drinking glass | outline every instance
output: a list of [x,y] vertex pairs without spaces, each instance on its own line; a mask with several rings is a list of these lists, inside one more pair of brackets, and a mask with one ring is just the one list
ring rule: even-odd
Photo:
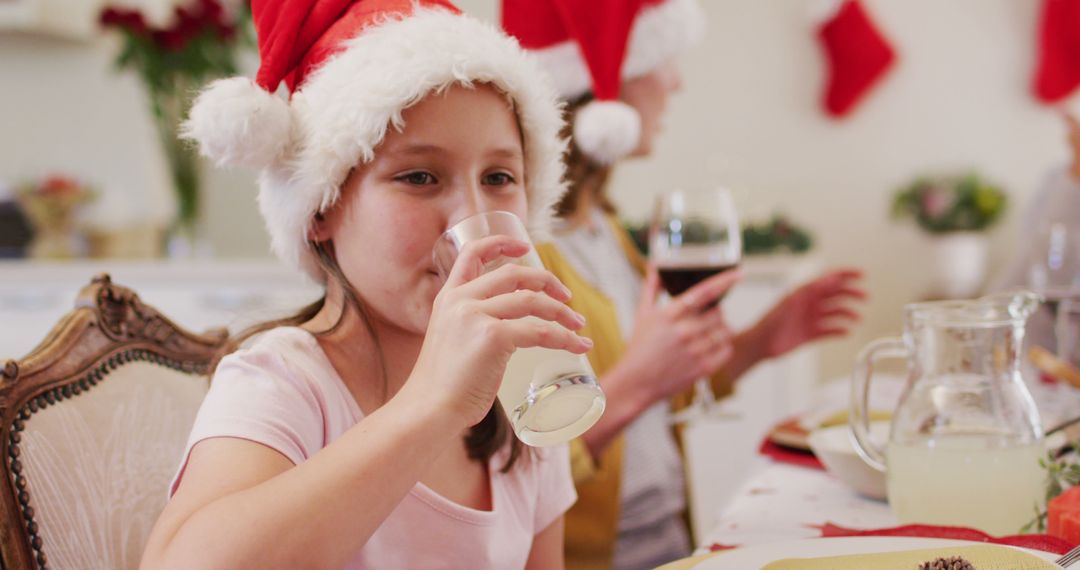
[[[562,350],[533,347],[516,349],[508,362],[498,394],[498,399],[518,438],[529,446],[541,447],[565,443],[579,436],[596,423],[604,411],[606,400],[586,356]],[[433,253],[435,266],[445,280],[462,247],[468,242],[494,235],[505,235],[532,244],[522,221],[511,212],[491,211],[474,215],[456,224],[444,233],[436,243]],[[534,247],[525,256],[518,258],[501,257],[485,265],[485,271],[490,271],[508,263],[517,263],[528,267],[544,268]]]
[[[650,258],[657,268],[664,288],[673,298],[713,275],[736,268],[741,261],[742,251],[742,238],[738,215],[730,192],[721,188],[692,191],[677,190],[658,196],[650,231],[649,248]],[[695,382],[695,404],[689,413],[675,417],[676,421],[681,421],[696,413],[710,413],[716,400],[706,379]]]
[[[1041,295],[1046,301],[1027,323],[1025,342],[1029,365],[1043,375],[1061,380],[1075,379],[1080,357],[1077,335],[1080,324],[1080,261],[1080,233],[1076,224],[1060,220],[1046,220],[1031,235],[1020,265],[1026,285]],[[1050,384],[1032,381],[1031,388],[1047,421],[1053,424],[1075,417],[1080,393],[1071,381]]]
[[1059,299],[1055,324],[1056,350],[1058,358],[1071,365],[1075,370],[1080,370],[1080,290],[1071,296]]
[[1058,349],[1055,326],[1060,304],[1064,301],[1080,295],[1080,238],[1076,228],[1061,222],[1054,222],[1048,224],[1033,236],[1022,262],[1022,268],[1025,273],[1026,285],[1043,296],[1045,300],[1043,307],[1028,324],[1028,345],[1037,345],[1052,351]]

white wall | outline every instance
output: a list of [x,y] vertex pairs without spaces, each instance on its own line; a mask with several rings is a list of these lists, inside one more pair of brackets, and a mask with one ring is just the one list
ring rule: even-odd
[[[108,226],[135,225],[147,222],[166,225],[175,210],[167,167],[142,87],[133,72],[117,72],[112,65],[120,44],[114,36],[101,35],[90,41],[73,41],[50,36],[0,30],[0,187],[53,173],[65,173],[94,185],[100,193],[100,200],[87,214],[89,223]],[[268,255],[258,213],[252,207],[256,189],[251,176],[244,173],[224,173],[208,168],[206,180],[206,233],[218,254],[228,256]],[[149,6],[153,21],[162,19],[172,0],[129,0],[124,4]]]
[[[1034,58],[1038,2],[1009,0],[869,0],[865,2],[894,42],[900,58],[892,73],[854,114],[840,123],[825,118],[817,105],[825,71],[808,12],[812,3],[783,0],[703,0],[709,19],[709,37],[683,59],[686,89],[676,98],[655,156],[619,168],[613,194],[629,219],[645,218],[655,192],[678,186],[727,185],[737,189],[742,210],[756,218],[780,209],[815,232],[817,253],[831,263],[865,267],[873,298],[855,338],[826,346],[825,375],[845,374],[854,351],[872,337],[899,332],[899,307],[922,293],[925,247],[917,231],[887,220],[889,197],[896,186],[929,169],[975,168],[1010,190],[1014,208],[995,233],[994,264],[998,266],[1011,247],[1018,209],[1046,169],[1065,156],[1063,134],[1052,112],[1038,105],[1028,93]],[[114,47],[110,42],[73,43],[0,33],[0,180],[11,180],[59,168],[98,183],[115,209],[131,219],[166,215],[170,205],[164,166],[138,85],[130,75],[118,76],[109,70]],[[253,205],[254,185],[245,173],[211,175],[208,185],[208,232],[221,256],[265,255],[266,239]],[[463,9],[493,19],[494,0],[461,0]]]
[[1029,93],[1034,64],[1039,2],[1007,0],[871,0],[864,2],[893,41],[900,58],[892,72],[850,117],[838,122],[829,119],[818,109],[826,70],[810,17],[811,3],[782,0],[710,0],[703,3],[709,14],[708,40],[683,59],[686,87],[673,104],[665,134],[653,157],[619,169],[615,179],[615,197],[629,218],[645,218],[655,192],[679,186],[728,185],[736,189],[743,210],[756,218],[781,210],[814,231],[817,253],[833,264],[864,267],[871,296],[865,321],[851,340],[829,343],[825,349],[825,375],[847,374],[853,355],[868,339],[899,332],[901,305],[925,293],[925,240],[915,229],[888,220],[890,195],[897,186],[928,170],[973,168],[1006,187],[1013,202],[1008,218],[995,232],[992,264],[998,267],[1013,247],[1019,210],[1048,167],[1066,156],[1063,130],[1053,112],[1037,104]]

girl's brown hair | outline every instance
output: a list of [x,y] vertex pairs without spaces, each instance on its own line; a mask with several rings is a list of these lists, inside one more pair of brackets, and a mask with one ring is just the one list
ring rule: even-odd
[[566,218],[576,213],[583,195],[591,195],[598,206],[608,213],[615,213],[616,209],[606,193],[607,183],[613,167],[598,164],[585,155],[575,143],[572,135],[574,120],[578,111],[594,98],[590,93],[566,105],[564,126],[560,134],[562,138],[570,140],[570,148],[566,159],[568,190],[556,207],[556,214],[561,218]]
[[[467,453],[470,459],[485,463],[509,441],[510,452],[501,472],[508,472],[522,454],[523,444],[511,434],[510,424],[501,406],[496,402],[481,421],[470,429],[465,438]],[[345,314],[350,308],[356,311],[366,330],[373,340],[379,360],[383,384],[383,400],[387,399],[387,375],[381,347],[377,333],[373,326],[365,304],[345,277],[332,252],[332,243],[309,243],[328,279],[334,279],[344,291],[346,306],[330,329],[315,334],[319,336],[335,331],[344,321]],[[247,339],[259,333],[283,326],[298,326],[310,320],[322,310],[326,302],[325,292],[320,299],[302,308],[290,316],[253,325],[230,338],[217,357],[214,366],[226,355],[237,350]]]

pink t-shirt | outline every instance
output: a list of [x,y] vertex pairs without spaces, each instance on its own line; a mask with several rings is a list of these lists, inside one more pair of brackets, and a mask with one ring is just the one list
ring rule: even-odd
[[[507,451],[498,452],[488,463],[494,510],[481,512],[447,500],[419,482],[415,485],[351,561],[347,568],[520,568],[525,566],[534,536],[556,520],[577,500],[570,473],[568,449],[564,447],[539,449],[531,457],[518,461],[509,473],[500,473]],[[362,420],[362,412],[311,333],[295,327],[281,327],[259,335],[248,347],[225,357],[217,368],[211,387],[195,421],[180,468],[170,487],[170,495],[177,490],[191,448],[201,440],[216,437],[234,437],[258,442],[279,452],[295,464],[300,464]]]

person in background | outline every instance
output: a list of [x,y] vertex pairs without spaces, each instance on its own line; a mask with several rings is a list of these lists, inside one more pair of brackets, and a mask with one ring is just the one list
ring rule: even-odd
[[[1060,114],[1069,150],[1069,158],[1066,162],[1051,169],[1029,201],[1023,216],[1013,258],[989,288],[997,291],[1018,287],[1030,288],[1050,296],[1061,295],[1069,291],[1080,292],[1080,104],[1062,109]],[[1054,351],[1053,317],[1049,311],[1040,311],[1029,321],[1027,342]]]
[[559,0],[503,0],[502,23],[543,65],[567,102],[570,190],[557,207],[561,218],[553,243],[539,249],[547,267],[574,291],[569,305],[586,316],[588,324],[582,332],[596,343],[589,355],[607,396],[609,406],[600,421],[570,447],[579,500],[567,515],[566,559],[568,568],[650,568],[690,554],[691,544],[685,520],[686,500],[682,459],[670,419],[674,408],[684,404],[695,380],[708,375],[715,393],[724,396],[744,373],[763,360],[780,356],[814,340],[846,334],[858,315],[850,302],[866,297],[857,284],[861,272],[848,269],[830,272],[790,293],[749,329],[734,334],[728,330],[720,307],[708,308],[738,280],[738,272],[725,272],[697,285],[667,304],[657,303],[661,289],[656,269],[647,265],[618,221],[616,208],[607,196],[607,180],[620,160],[651,155],[670,96],[683,85],[674,58],[701,34],[703,16],[694,0],[628,0],[572,3]]
[[[538,346],[584,354],[592,343],[574,333],[584,321],[564,304],[571,294],[549,271],[510,264],[482,275],[484,265],[499,258],[525,256],[530,244],[499,235],[467,244],[444,282],[436,271],[431,249],[447,227],[479,211],[505,210],[525,219],[536,236],[551,224],[551,207],[564,192],[558,97],[517,44],[492,26],[460,14],[447,0],[367,0],[331,3],[318,0],[266,0],[252,3],[262,59],[256,82],[237,77],[213,83],[197,99],[184,132],[218,163],[247,165],[261,170],[259,204],[278,257],[325,286],[325,296],[296,315],[249,330],[243,347],[221,359],[196,420],[166,507],[152,531],[142,562],[146,568],[563,568],[563,513],[576,500],[566,446],[525,451],[494,402],[508,359],[516,348]],[[273,94],[283,80],[291,93],[289,103]]]

